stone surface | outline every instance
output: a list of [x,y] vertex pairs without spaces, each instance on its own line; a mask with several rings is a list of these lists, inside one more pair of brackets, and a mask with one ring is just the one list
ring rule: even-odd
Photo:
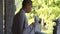
[[15,8],[16,10],[14,2],[15,4],[15,1],[13,0],[6,0],[6,25],[5,23],[6,27],[6,34],[12,34],[11,30],[13,21],[13,18],[15,14]]
[[3,34],[3,0],[0,0],[0,34]]

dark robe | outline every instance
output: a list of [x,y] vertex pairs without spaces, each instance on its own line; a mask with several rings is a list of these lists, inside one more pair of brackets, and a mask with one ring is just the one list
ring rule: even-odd
[[[14,19],[13,19],[13,24],[12,24],[12,32],[13,34],[23,34],[24,30],[27,29],[27,26],[29,31],[27,31],[26,33],[29,33],[30,34],[33,28],[34,27],[30,26],[28,27],[28,22],[26,16],[25,16],[25,11],[24,10],[22,10],[14,16]],[[29,32],[30,32],[30,33]]]

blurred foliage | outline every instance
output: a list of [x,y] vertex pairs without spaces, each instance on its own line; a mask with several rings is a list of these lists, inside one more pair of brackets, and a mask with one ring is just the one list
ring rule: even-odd
[[15,14],[17,14],[22,7],[22,1],[24,0],[15,0],[16,10]]
[[[60,0],[32,0],[33,3],[31,4],[33,5],[32,10],[29,14],[26,14],[26,17],[27,15],[29,26],[33,21],[34,23],[34,15],[38,15],[40,17],[38,18],[44,19],[44,23],[46,23],[46,28],[48,29],[44,32],[51,34],[53,33],[53,29],[55,29],[52,27],[56,25],[55,21],[54,23],[53,20],[55,20],[60,17]],[[21,1],[22,3],[22,0]],[[20,5],[20,7],[21,7],[21,6]]]

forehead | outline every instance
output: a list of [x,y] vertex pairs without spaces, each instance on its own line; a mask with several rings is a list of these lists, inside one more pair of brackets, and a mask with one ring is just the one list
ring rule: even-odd
[[32,3],[29,3],[25,6],[32,6]]
[[27,3],[27,5],[32,5],[32,2],[28,2],[30,3]]

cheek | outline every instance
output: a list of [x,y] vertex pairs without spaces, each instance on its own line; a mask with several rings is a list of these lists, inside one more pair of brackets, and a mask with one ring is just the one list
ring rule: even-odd
[[28,9],[31,10],[33,8],[29,7]]
[[26,9],[29,11],[32,9],[29,7]]
[[31,8],[28,8],[27,11],[28,13],[31,12]]

